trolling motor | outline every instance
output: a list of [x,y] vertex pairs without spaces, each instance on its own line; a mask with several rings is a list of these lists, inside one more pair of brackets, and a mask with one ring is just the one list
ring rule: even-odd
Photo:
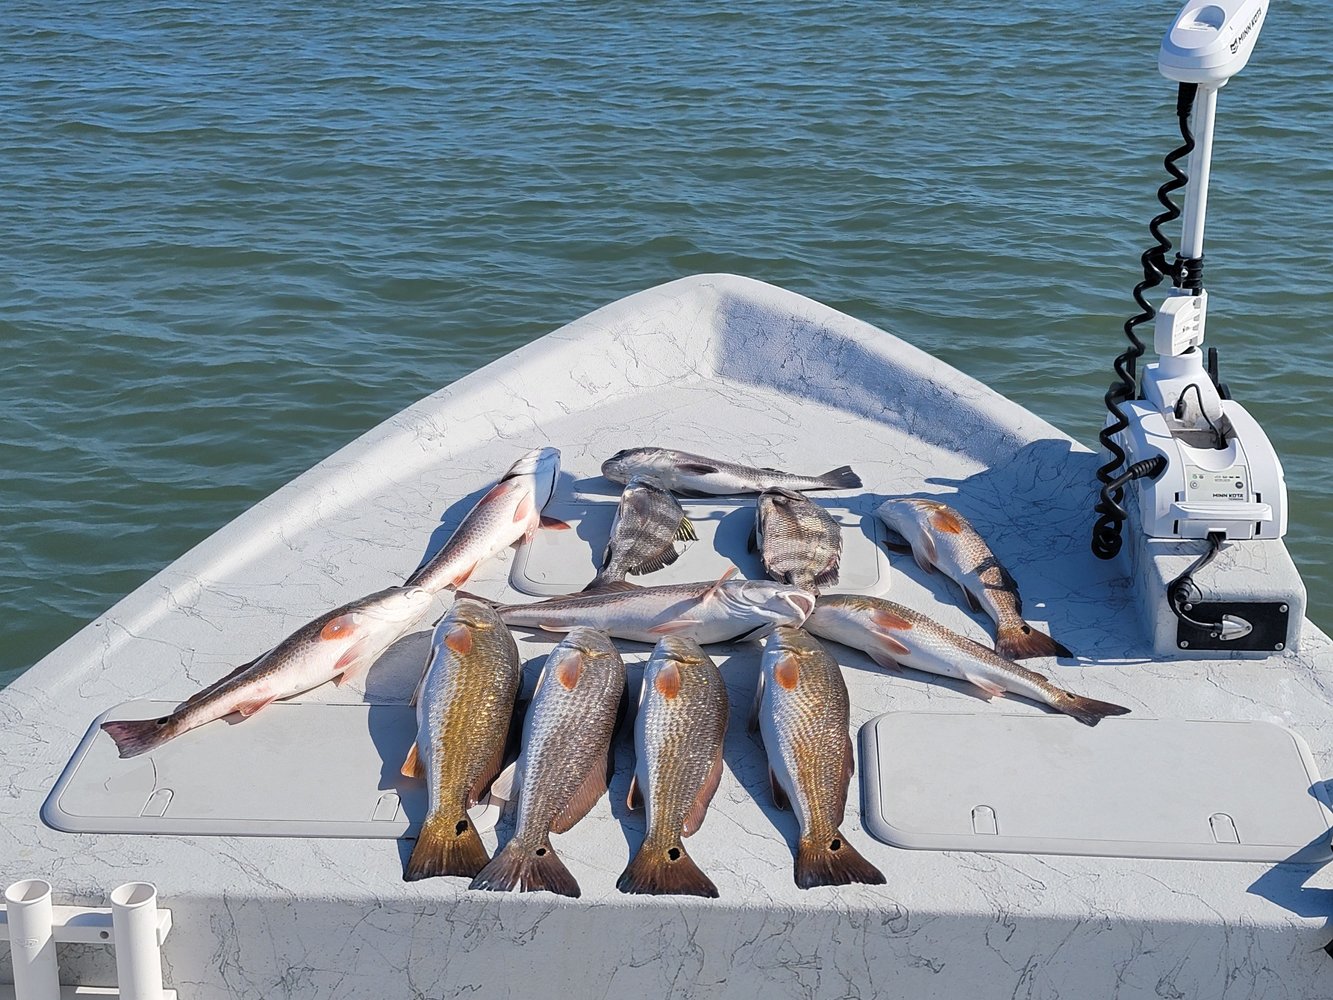
[[[1218,90],[1247,64],[1266,16],[1269,0],[1189,0],[1163,40],[1158,61],[1161,74],[1179,83],[1176,111],[1183,143],[1164,158],[1170,179],[1157,192],[1164,210],[1148,224],[1156,243],[1142,254],[1143,279],[1132,292],[1140,311],[1123,328],[1130,345],[1114,362],[1118,380],[1105,395],[1109,418],[1099,437],[1110,458],[1097,472],[1103,484],[1092,541],[1094,554],[1108,560],[1121,550],[1125,521],[1131,520],[1131,559],[1157,653],[1214,655],[1221,650],[1268,654],[1295,646],[1304,616],[1305,588],[1281,540],[1287,529],[1287,497],[1282,467],[1264,431],[1219,380],[1217,349],[1202,350],[1209,297],[1203,287],[1203,236]],[[1135,329],[1152,320],[1157,361],[1136,370],[1145,348]],[[1165,258],[1172,245],[1160,227],[1181,217],[1181,250],[1171,263]],[[1156,310],[1143,294],[1169,276],[1173,286]],[[1187,187],[1183,213],[1169,196]]]

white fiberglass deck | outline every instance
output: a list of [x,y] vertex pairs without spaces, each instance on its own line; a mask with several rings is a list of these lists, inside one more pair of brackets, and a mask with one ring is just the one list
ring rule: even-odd
[[[408,841],[71,834],[50,830],[38,817],[44,799],[95,716],[131,698],[181,699],[328,608],[403,579],[418,563],[433,532],[453,526],[481,491],[522,451],[547,442],[562,449],[565,498],[619,448],[655,443],[808,473],[851,463],[872,493],[941,492],[979,527],[1021,583],[1029,615],[1085,658],[1077,665],[1035,664],[1078,692],[1131,707],[1133,717],[1273,721],[1307,741],[1321,774],[1333,774],[1333,647],[1308,623],[1302,647],[1265,660],[1151,660],[1122,564],[1099,564],[1087,550],[1096,457],[1039,419],[899,340],[802,297],[735,276],[701,276],[652,289],[602,309],[409,408],[237,519],[58,649],[0,694],[0,877],[49,879],[60,903],[101,903],[106,889],[135,878],[155,883],[175,925],[165,948],[166,981],[186,998],[372,998],[423,996],[611,995],[1005,997],[1333,997],[1333,959],[1324,953],[1333,901],[1329,871],[1265,864],[899,850],[874,841],[859,826],[859,787],[854,787],[844,831],[886,875],[887,885],[798,890],[790,877],[794,819],[771,808],[762,751],[744,727],[758,663],[758,646],[712,647],[733,697],[722,788],[689,850],[718,886],[720,899],[622,896],[613,884],[642,835],[642,819],[623,808],[633,753],[622,736],[611,795],[554,845],[582,886],[582,899],[467,892],[461,880],[400,881]],[[976,699],[940,678],[890,676],[842,648],[855,730],[884,711],[979,711]],[[361,690],[324,686],[301,701],[405,703],[425,646],[421,632],[391,649]],[[982,640],[989,632],[956,605],[949,583],[895,559],[887,594]],[[110,953],[82,945],[61,955],[67,976],[94,985],[114,982]],[[509,552],[468,583],[478,593],[530,600],[509,588]],[[518,635],[531,682],[549,643]],[[991,710],[1036,716],[1042,709],[1010,699]],[[625,644],[634,682],[648,647]],[[601,546],[588,539],[586,577]]]

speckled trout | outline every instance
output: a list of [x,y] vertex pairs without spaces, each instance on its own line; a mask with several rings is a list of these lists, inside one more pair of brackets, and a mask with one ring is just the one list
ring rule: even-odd
[[1026,668],[900,604],[860,595],[827,595],[820,598],[805,627],[816,635],[864,651],[877,663],[892,670],[904,666],[967,681],[989,698],[1011,693],[1048,705],[1092,727],[1104,717],[1127,714],[1130,709],[1071,693],[1054,685],[1045,675]]
[[723,768],[723,744],[730,706],[721,672],[695,641],[669,635],[658,642],[644,672],[635,727],[636,766],[629,793],[630,809],[646,806],[647,830],[644,841],[616,884],[625,893],[718,896],[717,889],[686,852],[681,840],[697,831],[719,786]]
[[467,514],[442,548],[407,579],[406,585],[421,587],[435,593],[461,586],[481,563],[521,539],[531,539],[540,526],[567,529],[565,522],[542,516],[541,512],[554,494],[560,467],[560,452],[552,446],[534,450],[521,457]]
[[1022,604],[1016,582],[966,518],[946,503],[922,498],[887,499],[875,512],[888,527],[901,536],[921,567],[929,572],[938,569],[960,586],[970,608],[975,612],[985,611],[995,622],[997,629],[995,648],[1000,655],[1012,660],[1041,656],[1073,656],[1068,649],[1045,633],[1027,623],[1022,616]]
[[774,802],[780,808],[793,808],[801,828],[794,861],[794,879],[800,888],[854,883],[884,884],[885,876],[849,844],[839,828],[843,821],[849,785],[854,769],[853,749],[849,733],[850,713],[848,692],[838,665],[816,640],[798,628],[777,627],[766,641],[756,699],[756,715],[768,760]]
[[752,539],[754,548],[760,552],[765,570],[774,580],[800,587],[818,594],[823,587],[837,585],[842,542],[840,525],[824,508],[797,492],[784,489],[770,489],[761,494],[756,504],[756,521]]
[[477,601],[458,600],[436,626],[417,708],[418,733],[401,770],[404,775],[427,780],[428,810],[404,874],[405,882],[443,875],[474,877],[491,859],[466,811],[478,802],[486,788],[499,771],[522,673],[522,664],[513,637],[492,609]]
[[600,629],[616,637],[655,644],[663,635],[679,635],[703,644],[721,642],[759,634],[775,624],[800,624],[814,605],[815,596],[799,588],[768,581],[730,580],[731,571],[717,582],[641,587],[624,581],[593,591],[521,605],[500,606],[496,610],[508,625],[562,633],[579,625]]
[[770,468],[758,468],[724,461],[666,448],[641,447],[622,450],[602,464],[602,474],[614,482],[627,483],[633,476],[642,476],[682,496],[730,495],[761,492],[772,487],[796,490],[835,490],[860,488],[861,479],[847,465],[817,476],[802,476]]
[[122,759],[148,752],[179,735],[235,712],[247,718],[277,700],[289,698],[335,679],[340,685],[365,673],[388,647],[412,628],[429,610],[433,595],[417,587],[391,587],[340,607],[307,623],[268,652],[242,666],[184,701],[172,714],[154,720],[108,721],[100,725],[115,741]]
[[623,661],[607,635],[592,629],[576,628],[555,647],[545,664],[525,720],[522,750],[514,769],[513,786],[518,789],[518,819],[512,839],[469,885],[473,889],[526,892],[544,890],[575,897],[581,895],[578,883],[556,855],[549,834],[566,832],[581,820],[606,791],[611,768],[610,745],[627,679]]
[[600,571],[586,589],[593,590],[624,579],[627,574],[638,575],[659,570],[674,563],[679,555],[675,542],[698,540],[694,528],[676,499],[670,492],[646,480],[637,477],[630,480],[623,491],[612,526]]

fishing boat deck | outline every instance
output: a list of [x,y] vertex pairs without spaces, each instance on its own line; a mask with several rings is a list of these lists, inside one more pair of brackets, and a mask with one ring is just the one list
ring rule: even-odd
[[[810,300],[748,279],[715,274],[676,281],[612,304],[438,392],[371,431],[210,537],[0,692],[0,872],[7,881],[39,875],[55,884],[58,902],[100,904],[109,889],[131,878],[154,882],[175,926],[165,948],[166,981],[186,998],[337,998],[532,993],[691,995],[1266,997],[1333,997],[1329,943],[1333,877],[1308,866],[893,849],[862,831],[855,785],[843,831],[886,876],[887,885],[798,890],[791,877],[795,819],[771,807],[763,748],[745,729],[761,651],[755,644],[710,647],[727,680],[733,708],[720,790],[689,850],[719,888],[720,899],[622,896],[614,883],[643,834],[643,819],[623,807],[634,753],[622,734],[610,794],[554,845],[583,888],[582,899],[468,892],[460,879],[401,882],[408,841],[224,836],[142,836],[58,833],[38,818],[44,800],[96,716],[132,698],[181,699],[325,610],[403,579],[515,456],[548,442],[562,450],[561,502],[615,503],[599,463],[620,448],[653,443],[811,474],[851,463],[870,494],[941,493],[975,523],[1022,585],[1027,615],[1081,655],[1079,661],[1033,663],[1060,684],[1151,718],[1276,721],[1306,740],[1321,774],[1333,773],[1333,646],[1308,622],[1301,647],[1264,659],[1153,659],[1122,565],[1100,563],[1087,550],[1096,456],[1042,420],[898,339]],[[921,674],[889,675],[860,654],[835,646],[851,695],[853,733],[884,711],[1046,713],[1012,698],[984,707],[959,684]],[[406,703],[427,647],[424,630],[401,640],[360,685],[320,687],[301,703]],[[896,556],[882,592],[984,642],[989,630],[957,605],[949,583]],[[62,952],[62,966],[85,983],[115,980],[107,950],[82,945]],[[532,600],[509,586],[512,552],[485,565],[466,588],[485,596]],[[554,637],[517,634],[529,688]],[[650,649],[624,642],[632,684]],[[591,578],[602,543],[589,538],[584,578]]]

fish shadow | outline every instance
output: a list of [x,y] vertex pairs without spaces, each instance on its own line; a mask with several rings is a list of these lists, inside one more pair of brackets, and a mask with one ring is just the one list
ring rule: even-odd
[[405,777],[401,773],[401,766],[416,738],[415,713],[401,704],[381,705],[373,704],[368,707],[367,722],[368,732],[382,763],[378,787],[382,792],[395,791],[398,797],[398,814],[405,818],[409,824],[408,831],[395,841],[400,858],[400,865],[405,867],[415,844],[416,834],[425,818],[428,806],[426,784],[424,780]]
[[[495,485],[498,479],[494,480],[453,502],[443,513],[438,524],[432,531],[418,564],[404,579],[408,578],[422,568],[442,550],[466,516]],[[571,474],[562,471],[558,475],[552,501],[571,499],[577,482]]]
[[[1305,883],[1329,863],[1329,832],[1324,832],[1285,860],[1279,862],[1263,874],[1248,887],[1247,892],[1264,898],[1300,917],[1325,919],[1325,929],[1333,925],[1333,889],[1307,887]],[[1326,806],[1333,800],[1333,779],[1313,783],[1308,793]],[[1333,958],[1333,941],[1325,949]]]

